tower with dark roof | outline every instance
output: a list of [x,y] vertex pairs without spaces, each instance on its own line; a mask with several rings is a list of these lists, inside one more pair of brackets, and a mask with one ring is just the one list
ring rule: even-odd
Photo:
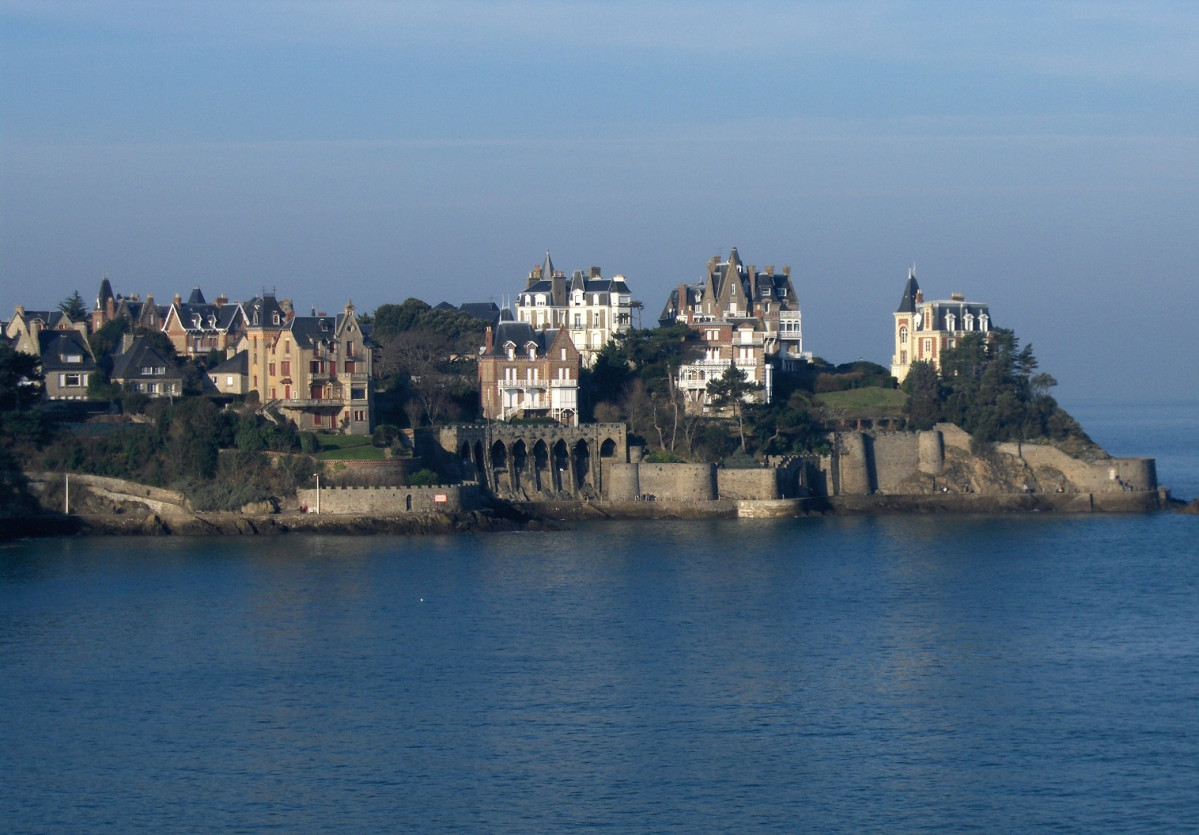
[[988,304],[967,301],[961,293],[952,293],[948,300],[926,301],[916,279],[915,268],[911,267],[899,306],[893,315],[894,323],[895,352],[892,359],[891,372],[900,382],[904,380],[915,362],[928,362],[936,369],[940,370],[942,354],[955,347],[960,339],[971,333],[990,334],[992,328]]

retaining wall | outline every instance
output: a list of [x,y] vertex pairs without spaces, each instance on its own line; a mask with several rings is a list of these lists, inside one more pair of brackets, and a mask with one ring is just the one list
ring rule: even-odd
[[[376,515],[385,516],[417,513],[469,511],[482,506],[478,484],[446,485],[422,487],[326,487],[322,484],[319,500],[320,514],[349,515]],[[316,489],[302,489],[297,492],[300,503],[313,513],[317,507]]]

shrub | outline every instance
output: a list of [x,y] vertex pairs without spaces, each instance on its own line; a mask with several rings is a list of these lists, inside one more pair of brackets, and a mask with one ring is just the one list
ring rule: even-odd
[[417,471],[411,474],[409,481],[410,486],[433,486],[442,483],[442,478],[435,472],[426,468]]

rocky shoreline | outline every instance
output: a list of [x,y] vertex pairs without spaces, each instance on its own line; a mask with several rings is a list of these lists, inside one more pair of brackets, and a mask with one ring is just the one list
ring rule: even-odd
[[1186,504],[1155,491],[1103,496],[1100,504],[1092,494],[914,495],[880,495],[798,499],[763,514],[748,513],[735,502],[572,502],[515,504],[499,503],[488,509],[462,512],[389,515],[322,514],[295,512],[261,513],[97,513],[69,514],[37,513],[0,517],[0,540],[64,536],[199,536],[311,534],[360,535],[419,535],[558,530],[570,522],[599,521],[734,518],[750,516],[792,517],[822,515],[1055,513],[1060,514],[1119,514],[1170,511],[1199,515],[1199,500]]

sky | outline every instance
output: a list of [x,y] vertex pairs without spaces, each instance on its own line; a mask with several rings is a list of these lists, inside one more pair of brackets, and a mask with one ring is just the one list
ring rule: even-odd
[[625,2],[397,2],[84,0],[0,0],[0,318],[17,305],[50,309],[77,289],[91,304],[105,275],[118,293],[168,298],[196,287],[240,301],[271,289],[303,309],[338,310],[350,299],[360,312],[415,296],[428,302],[511,301],[548,249],[557,268],[623,274],[653,326],[672,286],[703,279],[708,258],[736,249],[748,265],[790,267],[802,307],[805,348],[830,362],[891,362],[894,313],[912,265],[927,299],[958,293],[990,305],[993,321],[1033,347],[1061,402],[1196,400],[1199,379],[1199,10],[1193,2],[773,2]]

